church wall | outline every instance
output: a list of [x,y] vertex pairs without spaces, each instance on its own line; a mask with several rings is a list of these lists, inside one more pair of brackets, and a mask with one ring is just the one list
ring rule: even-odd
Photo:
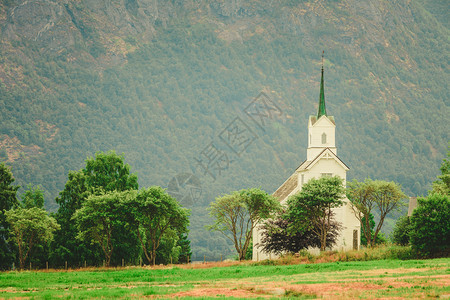
[[[344,187],[346,183],[346,170],[342,168],[342,166],[334,159],[329,159],[321,158],[305,175],[305,178],[307,175],[308,179],[308,180],[312,178],[317,178],[317,179],[325,175],[322,174],[329,174],[332,176],[336,176],[336,175],[344,179]],[[307,182],[306,180],[305,183]]]

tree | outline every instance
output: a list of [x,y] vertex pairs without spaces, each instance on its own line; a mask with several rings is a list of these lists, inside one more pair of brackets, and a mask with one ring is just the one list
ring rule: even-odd
[[135,198],[129,198],[124,204],[123,210],[127,216],[127,219],[135,229],[145,255],[149,263],[155,265],[157,250],[160,246],[163,237],[167,245],[171,236],[174,243],[172,247],[175,246],[179,235],[187,232],[187,227],[189,224],[189,212],[184,208],[161,187],[154,186],[140,191]]
[[433,184],[431,193],[436,193],[444,195],[450,195],[450,149],[447,153],[447,158],[443,160],[443,162],[440,169],[441,170],[441,174],[436,181],[433,182]]
[[181,252],[181,248],[178,244],[179,237],[176,231],[172,229],[168,229],[162,237],[155,255],[155,263],[152,265],[161,264],[170,264],[171,262],[178,261]]
[[426,198],[418,198],[418,206],[413,212],[411,219],[411,226],[410,241],[413,251],[418,255],[422,257],[436,257],[441,256],[448,257],[450,254],[450,196],[436,193],[432,193]]
[[53,232],[59,229],[60,227],[54,218],[48,216],[45,210],[36,207],[28,208],[22,208],[20,207],[6,212],[6,219],[10,226],[10,231],[12,236],[12,240],[18,245],[18,254],[20,265],[20,269],[23,269],[27,258],[30,254],[32,249],[35,244],[41,243],[49,241],[53,238]]
[[180,246],[180,252],[177,263],[184,263],[188,262],[192,256],[192,253],[190,245],[190,240],[188,239],[188,235],[184,233],[183,233],[179,235],[179,239],[178,240],[177,245]]
[[104,253],[106,266],[110,266],[111,259],[116,243],[114,239],[115,233],[123,228],[122,221],[122,202],[126,202],[126,199],[135,198],[137,192],[129,191],[123,192],[110,192],[99,196],[93,195],[83,202],[82,207],[76,211],[72,218],[75,221],[78,231],[76,238],[81,241],[96,243],[100,246]]
[[33,186],[32,184],[28,184],[27,186],[27,190],[21,195],[22,201],[21,206],[24,208],[30,208],[35,207],[43,209],[44,207],[44,193],[40,186]]
[[0,163],[0,269],[4,269],[8,268],[13,261],[13,252],[9,243],[8,243],[10,235],[8,230],[9,226],[8,222],[6,220],[5,212],[19,205],[17,198],[17,191],[19,188],[19,186],[14,186],[13,184],[15,180],[11,171],[4,163]]
[[252,232],[257,223],[265,219],[272,217],[274,213],[280,210],[281,206],[279,202],[273,197],[260,189],[254,188],[245,190],[236,191],[231,194],[216,198],[209,206],[209,214],[214,220],[214,224],[209,226],[208,229],[214,231],[219,231],[232,241],[238,254],[240,260],[244,259],[247,250],[252,237]]
[[[81,208],[83,204],[90,195],[100,195],[108,192],[117,191],[138,190],[137,176],[134,174],[130,174],[130,166],[124,163],[124,155],[117,155],[113,150],[106,153],[100,152],[96,153],[95,158],[87,158],[85,168],[78,171],[71,171],[68,175],[68,180],[56,201],[60,206],[55,216],[62,229],[56,233],[54,245],[52,252],[53,263],[60,264],[66,261],[72,265],[84,260],[91,264],[98,264],[103,250],[84,243],[76,239],[78,232],[72,217],[76,210]],[[130,249],[130,239],[134,239],[134,236],[124,236],[118,250],[117,252],[123,253],[122,259],[126,253],[129,257],[136,249]],[[116,234],[121,235],[123,231],[119,230]]]
[[[400,186],[396,183],[377,180],[366,179],[364,182],[359,182],[355,180],[348,184],[347,192],[347,196],[351,203],[354,212],[359,221],[360,221],[363,233],[367,241],[367,245],[373,247],[375,244],[379,233],[382,227],[385,218],[388,213],[405,205],[403,200],[407,197],[402,191]],[[378,210],[380,220],[376,226],[374,234],[371,229],[370,216],[375,208]]]
[[298,232],[305,233],[310,230],[314,232],[318,237],[320,241],[320,250],[323,251],[326,249],[328,236],[331,233],[333,225],[337,223],[333,219],[333,214],[332,209],[341,206],[343,203],[344,190],[343,183],[343,179],[337,176],[330,177],[326,176],[319,179],[314,178],[310,180],[303,186],[301,191],[289,198],[287,204],[288,204],[287,213],[289,217],[292,221],[292,225],[290,229],[291,234]]
[[392,238],[392,242],[399,245],[404,246],[408,245],[409,243],[411,228],[411,221],[409,216],[405,215],[397,220],[393,231]]
[[[20,207],[27,209],[35,207],[37,208],[44,209],[44,192],[41,186],[33,186],[32,184],[28,184],[26,190],[22,193],[21,198]],[[30,251],[29,260],[32,261],[34,266],[39,267],[45,266],[45,262],[48,261],[48,253],[50,248],[51,240],[47,240],[47,241],[35,244],[32,251]]]
[[86,161],[86,166],[83,172],[86,176],[86,183],[93,193],[97,190],[102,190],[106,192],[113,191],[138,190],[138,177],[134,174],[130,174],[130,167],[128,164],[124,164],[124,155],[117,155],[113,150],[106,153],[100,152],[96,153],[95,158],[88,158]]
[[[289,230],[293,228],[293,222],[285,212],[274,219],[269,219],[261,226],[262,232],[261,242],[255,246],[261,247],[264,252],[280,254],[285,253],[296,253],[304,249],[311,247],[321,247],[320,237],[316,233],[318,230],[309,229],[305,231],[299,230],[293,232]],[[336,242],[341,228],[336,222],[332,222],[330,232],[328,232],[327,237],[326,247],[332,247]]]

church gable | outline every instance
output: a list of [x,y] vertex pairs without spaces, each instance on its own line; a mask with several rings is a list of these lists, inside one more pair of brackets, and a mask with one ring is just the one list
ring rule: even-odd
[[338,156],[334,154],[332,150],[326,147],[323,151],[312,160],[311,160],[309,164],[302,164],[299,168],[298,170],[310,170],[322,159],[328,160],[332,160],[336,161],[336,163],[346,171],[350,170],[349,169],[349,168]]
[[335,127],[336,126],[335,124],[334,117],[332,116],[328,116],[322,115],[318,120],[316,116],[310,116],[310,125],[314,127],[319,126],[317,127],[326,126],[331,126]]

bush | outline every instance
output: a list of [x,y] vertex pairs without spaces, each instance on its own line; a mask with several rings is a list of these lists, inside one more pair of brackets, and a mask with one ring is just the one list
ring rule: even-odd
[[405,246],[409,244],[409,239],[411,228],[411,224],[410,217],[406,215],[398,219],[395,225],[392,236],[392,242],[399,245],[404,246]]
[[422,257],[447,257],[450,253],[450,199],[448,195],[432,194],[425,198],[418,198],[418,207],[415,209],[411,218],[411,227],[410,240],[412,249],[417,256]]

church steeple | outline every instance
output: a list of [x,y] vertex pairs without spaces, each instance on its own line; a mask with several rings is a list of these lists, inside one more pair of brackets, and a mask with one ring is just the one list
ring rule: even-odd
[[323,115],[327,116],[326,111],[325,103],[324,86],[324,71],[323,64],[324,52],[323,50],[322,57],[322,61],[321,78],[320,91],[319,106],[317,118],[318,119]]

